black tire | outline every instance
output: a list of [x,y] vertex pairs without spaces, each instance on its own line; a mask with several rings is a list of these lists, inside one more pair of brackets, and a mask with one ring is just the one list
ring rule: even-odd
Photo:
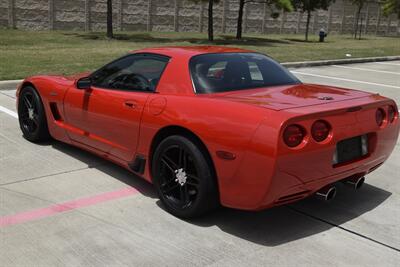
[[160,199],[167,211],[176,216],[182,218],[193,218],[205,214],[218,206],[218,191],[213,169],[206,155],[197,142],[179,135],[174,135],[168,137],[161,142],[156,149],[153,156],[152,167],[153,182],[156,188]]
[[19,96],[18,101],[18,114],[20,127],[22,131],[24,138],[32,142],[36,143],[46,141],[50,139],[45,111],[40,96],[34,88],[30,86],[25,86],[22,90]]

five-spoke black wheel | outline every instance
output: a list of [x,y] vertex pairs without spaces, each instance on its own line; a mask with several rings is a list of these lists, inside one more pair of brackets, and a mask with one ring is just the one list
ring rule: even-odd
[[46,117],[43,105],[39,95],[34,88],[28,86],[23,88],[19,96],[18,101],[18,108],[19,124],[25,138],[30,141],[35,142],[39,142],[44,141],[49,139],[49,135]]
[[160,143],[154,154],[152,167],[153,181],[157,189],[160,199],[163,203],[169,212],[176,216],[184,218],[189,218],[198,216],[214,208],[218,204],[217,190],[213,170],[210,161],[203,150],[195,140],[178,135],[174,135],[167,138]]

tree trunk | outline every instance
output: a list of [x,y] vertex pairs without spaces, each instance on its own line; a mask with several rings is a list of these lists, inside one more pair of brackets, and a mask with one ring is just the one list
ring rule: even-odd
[[237,30],[236,39],[238,39],[238,40],[242,38],[242,30],[243,16],[244,10],[245,0],[240,0],[239,7],[238,17],[237,26]]
[[357,35],[359,26],[359,21],[362,8],[362,6],[361,4],[358,8],[356,20],[354,32],[354,39],[357,39]]
[[113,22],[112,13],[113,15],[112,6],[112,0],[107,0],[107,37],[109,38],[113,38]]
[[307,16],[306,29],[305,36],[305,40],[308,41],[309,25],[310,25],[311,11],[309,10],[307,10]]
[[356,17],[356,21],[354,27],[354,36],[353,36],[355,40],[357,38],[358,28],[358,20],[359,14],[357,11]]
[[360,13],[360,17],[359,21],[360,19],[359,33],[359,40],[361,40],[362,31],[363,19]]
[[208,11],[208,39],[211,43],[214,39],[213,24],[213,8],[214,0],[209,0]]

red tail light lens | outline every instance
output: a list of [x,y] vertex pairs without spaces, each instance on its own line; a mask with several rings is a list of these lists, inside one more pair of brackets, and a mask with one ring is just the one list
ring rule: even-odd
[[395,107],[393,106],[389,106],[388,109],[388,119],[391,124],[395,119],[396,115],[397,112]]
[[312,126],[311,132],[312,136],[315,141],[320,142],[324,141],[328,137],[331,130],[331,126],[325,121],[319,120],[320,121],[316,121]]
[[289,125],[285,130],[283,136],[285,144],[290,147],[295,147],[301,144],[305,136],[305,131],[301,126],[297,125]]
[[382,126],[386,115],[385,112],[382,108],[378,108],[376,112],[376,122],[378,126]]

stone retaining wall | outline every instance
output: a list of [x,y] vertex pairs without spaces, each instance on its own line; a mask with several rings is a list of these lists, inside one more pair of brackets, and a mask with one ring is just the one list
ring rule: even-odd
[[[0,26],[34,30],[76,30],[101,31],[106,28],[106,0],[0,0]],[[194,2],[189,0],[113,0],[114,16],[114,26],[116,30],[145,31],[159,31],[202,32],[207,30],[207,4]],[[244,33],[300,33],[304,32],[306,21],[306,15],[298,12],[283,13],[276,19],[271,17],[272,12],[277,12],[264,4],[249,3],[245,8]],[[313,13],[310,26],[312,34],[318,32],[319,28],[324,28],[331,33],[341,33],[346,34],[351,33],[353,28],[356,8],[347,1],[337,0],[328,11],[320,10]],[[369,3],[362,9],[363,33],[382,35],[400,35],[400,26],[399,21],[395,15],[388,17],[382,15],[377,3]],[[235,32],[238,6],[238,0],[221,0],[219,4],[215,4],[215,32],[230,33]]]

